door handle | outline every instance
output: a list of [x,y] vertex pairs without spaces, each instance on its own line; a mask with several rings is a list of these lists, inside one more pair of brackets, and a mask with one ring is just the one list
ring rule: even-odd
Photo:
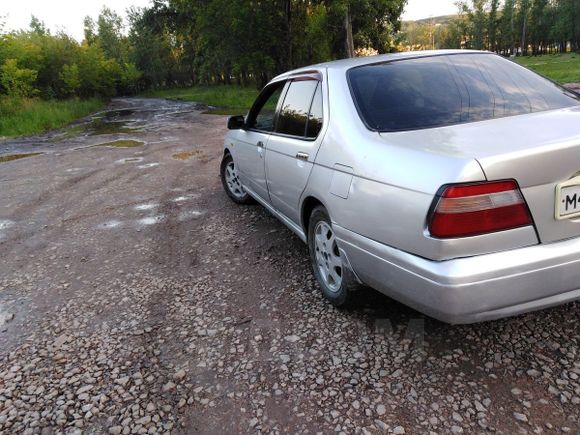
[[257,144],[257,151],[261,159],[262,157],[263,159],[263,153],[265,148],[264,147],[264,143],[262,141],[258,141]]
[[296,155],[296,159],[302,160],[304,161],[308,161],[309,155],[309,154],[302,152],[298,152]]

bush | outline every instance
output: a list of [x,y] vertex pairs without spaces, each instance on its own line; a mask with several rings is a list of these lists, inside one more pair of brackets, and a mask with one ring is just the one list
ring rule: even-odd
[[16,59],[7,59],[0,68],[0,81],[8,96],[15,97],[31,97],[39,92],[33,87],[38,73],[32,69],[18,68],[18,63]]

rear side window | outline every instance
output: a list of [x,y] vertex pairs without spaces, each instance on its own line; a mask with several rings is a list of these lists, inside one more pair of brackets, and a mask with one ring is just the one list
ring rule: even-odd
[[316,138],[321,130],[323,122],[322,89],[322,84],[323,83],[319,82],[313,99],[309,115],[307,127],[306,137],[311,138]]
[[[321,102],[314,105],[314,109],[318,113],[311,113],[311,107],[313,107],[313,99],[319,84],[318,80],[297,80],[290,83],[280,110],[275,132],[283,134],[301,137],[316,137],[320,128],[317,130],[316,123],[322,121],[321,106]],[[307,129],[308,124],[312,128]],[[311,135],[315,132],[314,136]]]
[[493,54],[461,54],[457,55],[436,56],[390,62],[353,68],[348,73],[349,84],[360,116],[369,128],[378,131],[398,131],[437,127],[466,122],[471,122],[580,105],[580,98],[546,79],[507,60]]

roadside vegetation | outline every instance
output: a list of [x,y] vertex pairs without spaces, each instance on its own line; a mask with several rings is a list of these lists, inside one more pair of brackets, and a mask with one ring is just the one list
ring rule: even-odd
[[17,136],[41,133],[48,130],[60,128],[70,123],[76,119],[81,118],[99,110],[104,106],[104,101],[98,98],[94,98],[82,100],[78,99],[60,100],[49,100],[2,97],[0,101],[0,137],[7,136]]
[[[31,17],[30,28],[6,33],[0,21],[0,115],[5,120],[0,126],[0,137],[36,133],[45,129],[59,127],[70,121],[72,116],[86,114],[84,109],[95,104],[78,101],[97,98],[105,101],[111,97],[148,92],[153,95],[198,101],[219,107],[220,113],[241,112],[247,110],[258,88],[282,71],[307,64],[354,55],[357,47],[374,47],[373,52],[387,52],[395,49],[395,36],[400,27],[400,17],[406,0],[376,0],[361,2],[346,0],[324,1],[285,0],[272,2],[256,2],[252,0],[159,0],[144,8],[130,8],[125,19],[104,6],[96,21],[88,16],[84,21],[84,37],[81,43],[61,31],[53,35],[39,19]],[[212,90],[208,85],[227,85]],[[63,113],[57,116],[54,112],[61,109]]]
[[210,106],[214,106],[218,108],[210,111],[210,113],[221,114],[245,114],[250,108],[258,94],[258,89],[254,86],[248,86],[244,87],[235,85],[215,85],[211,86],[197,86],[186,88],[163,89],[145,92],[144,96],[150,97],[176,99],[178,100],[198,102]]
[[29,28],[6,33],[0,19],[0,136],[25,135],[63,126],[75,118],[97,109],[114,96],[138,94],[196,101],[218,107],[213,113],[244,113],[250,106],[258,89],[279,73],[296,67],[340,58],[398,51],[438,48],[468,48],[495,51],[503,55],[561,55],[557,57],[536,57],[517,61],[562,83],[579,80],[578,56],[565,53],[580,52],[580,0],[459,0],[457,15],[403,23],[400,19],[407,0],[284,0],[265,2],[250,0],[154,0],[145,8],[131,8],[124,18],[104,6],[97,19],[84,18],[84,39],[80,42],[61,31],[54,34],[38,19],[32,16]]
[[575,52],[580,50],[580,0],[461,0],[455,3],[459,9],[456,15],[444,16],[403,23],[400,35],[400,50],[417,50],[447,48],[462,48],[493,51],[505,55],[534,55]]
[[550,55],[526,57],[518,57],[517,62],[549,78],[562,84],[574,82],[579,84],[580,80],[580,54],[558,54],[556,55]]

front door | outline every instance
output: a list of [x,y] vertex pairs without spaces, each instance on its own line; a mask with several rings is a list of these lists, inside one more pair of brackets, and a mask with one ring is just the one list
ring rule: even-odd
[[237,147],[235,156],[243,185],[250,189],[266,201],[270,203],[265,173],[265,150],[274,127],[276,108],[286,82],[279,82],[266,87],[256,101],[246,121],[246,128],[237,133]]
[[273,206],[287,217],[296,223],[300,224],[299,200],[306,186],[322,137],[320,133],[323,123],[323,103],[322,82],[311,77],[293,79],[288,85],[283,102],[279,108],[279,113],[275,128],[269,139],[266,151],[266,173],[270,198]]

